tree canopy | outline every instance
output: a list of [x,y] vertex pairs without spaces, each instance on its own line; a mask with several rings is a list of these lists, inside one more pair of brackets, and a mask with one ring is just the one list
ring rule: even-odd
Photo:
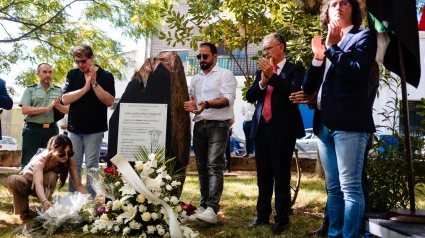
[[[92,46],[95,56],[95,63],[111,71],[117,79],[122,79],[124,75],[121,69],[129,63],[122,53],[122,45],[119,39],[114,39],[109,35],[111,29],[118,29],[125,36],[138,42],[143,37],[158,33],[161,20],[159,11],[164,1],[103,0],[0,0],[0,71],[4,74],[10,72],[11,66],[26,61],[36,64],[46,62],[53,65],[53,83],[59,83],[64,81],[66,73],[76,66],[70,53],[75,46],[82,43],[86,43]],[[36,69],[35,67],[28,69],[23,69],[15,80],[17,84],[23,86],[38,82],[35,73]]]
[[[205,41],[215,43],[223,48],[236,60],[232,53],[234,49],[245,50],[246,68],[248,70],[248,55],[247,53],[249,45],[258,45],[266,35],[272,32],[280,32],[287,38],[287,46],[286,57],[295,62],[301,64],[306,67],[310,63],[313,56],[311,50],[311,38],[315,35],[323,34],[318,15],[307,14],[302,7],[291,1],[287,0],[276,1],[274,0],[247,0],[243,1],[237,0],[215,1],[193,0],[188,0],[188,12],[184,14],[175,11],[172,4],[166,4],[163,9],[162,14],[170,29],[168,32],[160,32],[160,39],[166,40],[170,44],[182,43],[181,44],[189,43],[190,47],[197,50],[199,42]],[[252,80],[252,74],[256,72],[243,72],[246,79],[246,84],[243,90],[244,95]],[[260,50],[257,55],[262,56],[262,52]]]

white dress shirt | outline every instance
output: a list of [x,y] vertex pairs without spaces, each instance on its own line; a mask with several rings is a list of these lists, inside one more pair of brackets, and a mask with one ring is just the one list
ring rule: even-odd
[[252,121],[252,118],[254,114],[255,108],[254,104],[247,102],[245,102],[242,108],[241,113],[242,113],[244,117],[244,121]]
[[236,96],[237,81],[235,77],[232,72],[228,70],[215,65],[213,69],[206,75],[202,70],[198,74],[193,77],[191,81],[189,90],[194,96],[197,103],[201,101],[215,100],[221,97],[226,97],[229,102],[229,106],[222,108],[214,108],[204,109],[203,112],[193,118],[193,121],[196,122],[203,120],[228,120],[234,118],[234,111],[233,107]]
[[[330,60],[326,57],[325,56],[324,60],[326,64],[322,83],[319,90],[317,97],[317,107],[320,111],[321,107],[321,100],[323,83],[326,81],[326,76],[329,68],[331,64]],[[343,36],[337,45],[340,46],[341,43],[344,39],[348,33],[354,26],[352,25],[349,26],[343,29]],[[316,60],[315,57],[312,62],[312,65],[316,67],[320,67],[322,65],[323,61]],[[327,48],[331,47],[327,45]]]

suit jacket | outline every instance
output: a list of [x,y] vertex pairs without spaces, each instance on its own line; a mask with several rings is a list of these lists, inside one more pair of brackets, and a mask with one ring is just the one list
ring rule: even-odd
[[[346,36],[339,46],[333,45],[325,51],[326,58],[330,60],[331,64],[327,72],[326,79],[322,86],[321,105],[321,110],[317,109],[316,102],[314,105],[316,109],[314,114],[313,125],[314,132],[317,134],[317,129],[321,121],[326,127],[332,130],[350,131],[367,132],[371,133],[375,132],[375,128],[372,116],[372,109],[369,98],[369,73],[376,56],[377,46],[377,42],[375,33],[369,30],[360,31],[353,28]],[[326,64],[324,61],[320,67],[310,66],[304,79],[303,84],[303,91],[308,94],[312,94],[320,89],[323,79]]]
[[[284,66],[279,75],[275,74],[270,78],[268,84],[274,87],[271,99],[272,121],[273,131],[279,135],[292,136],[299,138],[305,136],[305,131],[300,111],[298,105],[292,103],[289,99],[290,94],[301,90],[301,86],[305,71],[304,67],[286,61]],[[259,83],[261,79],[262,70],[258,70],[253,84],[249,89],[246,94],[247,101],[251,103],[257,102],[254,114],[252,119],[251,138],[255,138],[262,115],[263,107],[267,89],[261,90]]]
[[[2,109],[5,109],[10,110],[13,106],[13,102],[7,92],[6,85],[5,81],[2,79],[0,79],[0,106],[1,110],[0,115],[2,111]],[[0,139],[2,139],[1,120],[0,122]]]

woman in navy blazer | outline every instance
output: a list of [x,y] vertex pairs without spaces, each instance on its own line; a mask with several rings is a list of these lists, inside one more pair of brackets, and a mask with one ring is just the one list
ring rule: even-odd
[[320,156],[325,173],[328,196],[328,202],[327,211],[329,215],[330,225],[328,231],[328,237],[360,237],[362,222],[365,207],[361,181],[361,175],[364,158],[364,152],[369,137],[375,130],[369,98],[368,76],[376,56],[377,44],[376,35],[370,30],[359,31],[362,19],[359,0],[325,0],[322,4],[321,20],[328,33],[324,46],[320,37],[316,35],[312,40],[312,49],[315,57],[303,81],[303,91],[307,94],[318,92],[315,104],[315,112],[313,124],[314,130],[319,139],[318,144]]

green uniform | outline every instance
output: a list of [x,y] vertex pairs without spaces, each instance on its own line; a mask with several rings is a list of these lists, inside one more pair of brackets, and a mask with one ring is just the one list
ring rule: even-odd
[[[48,140],[59,133],[59,129],[54,121],[54,113],[52,108],[52,110],[36,115],[26,115],[24,119],[25,123],[22,134],[23,138],[22,147],[21,171],[36,153],[39,148],[46,148]],[[21,100],[19,106],[46,107],[50,105],[54,99],[62,95],[62,91],[61,87],[51,84],[46,91],[40,83],[38,83],[27,87],[25,90]]]

